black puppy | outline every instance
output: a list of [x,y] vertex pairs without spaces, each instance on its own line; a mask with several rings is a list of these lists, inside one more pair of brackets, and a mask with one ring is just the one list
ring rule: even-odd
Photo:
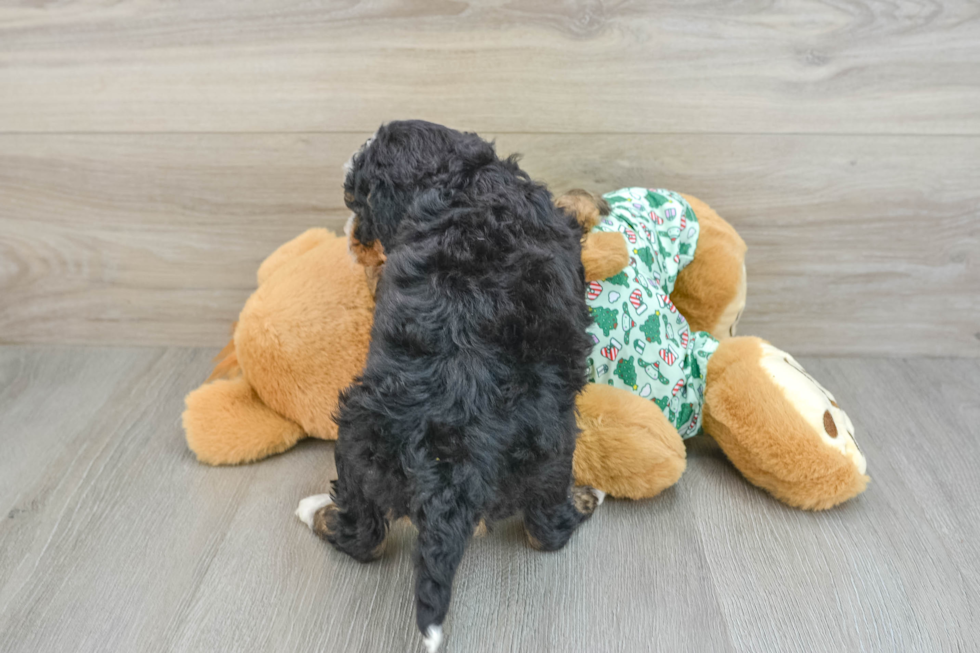
[[575,400],[586,381],[588,317],[580,252],[582,230],[575,220],[554,206],[549,192],[520,169],[514,157],[500,160],[491,145],[477,136],[421,121],[387,123],[352,159],[345,182],[345,201],[355,215],[349,233],[352,249],[365,260],[385,263],[378,283],[371,347],[363,375],[340,395],[336,464],[338,475],[331,494],[306,498],[296,513],[319,535],[360,562],[380,556],[389,520],[408,515],[418,528],[416,599],[417,622],[430,652],[439,648],[454,575],[468,541],[481,519],[490,522],[521,512],[533,547],[549,551],[563,547],[577,526],[592,513],[602,493],[572,486],[572,459],[577,434]]

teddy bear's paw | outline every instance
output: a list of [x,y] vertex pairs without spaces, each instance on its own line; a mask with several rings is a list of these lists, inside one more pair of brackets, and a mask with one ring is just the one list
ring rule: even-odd
[[333,500],[330,494],[320,494],[307,497],[301,500],[298,507],[295,512],[296,516],[312,530],[314,530],[314,518],[317,512],[326,506],[333,504]]
[[811,376],[791,355],[765,342],[760,364],[797,411],[820,437],[823,443],[836,450],[851,461],[859,474],[866,474],[867,462],[856,441],[853,424],[848,416],[837,403],[833,395]]

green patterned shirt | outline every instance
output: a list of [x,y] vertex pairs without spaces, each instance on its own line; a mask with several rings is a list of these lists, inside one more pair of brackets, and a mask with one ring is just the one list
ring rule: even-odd
[[594,344],[588,368],[589,381],[626,389],[656,403],[684,438],[700,434],[705,374],[708,360],[719,344],[709,333],[691,332],[686,320],[668,298],[678,274],[694,258],[699,230],[697,218],[688,203],[678,194],[663,189],[626,188],[604,195],[613,210],[593,231],[622,232],[630,251],[630,263],[624,270],[604,280],[590,282],[587,287],[588,305],[595,322],[588,330]]

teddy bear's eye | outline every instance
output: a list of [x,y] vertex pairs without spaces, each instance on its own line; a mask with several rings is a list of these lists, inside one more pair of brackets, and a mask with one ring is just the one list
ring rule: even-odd
[[835,438],[838,436],[838,430],[829,410],[826,410],[823,416],[823,422],[824,428],[827,433],[830,437]]

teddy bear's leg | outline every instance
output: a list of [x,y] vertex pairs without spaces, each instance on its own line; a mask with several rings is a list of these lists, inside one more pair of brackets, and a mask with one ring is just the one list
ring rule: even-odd
[[719,340],[733,336],[746,301],[745,243],[734,229],[705,203],[685,194],[684,198],[692,208],[698,221],[699,231],[694,259],[680,271],[670,296],[673,303],[687,319],[693,331],[706,331]]
[[626,390],[596,383],[587,385],[578,398],[579,425],[581,432],[576,445],[573,464],[576,484],[590,486],[616,497],[640,499],[654,496],[678,481],[686,467],[686,450],[678,432],[654,402],[642,398]]
[[221,379],[202,386],[188,395],[185,400],[186,406],[182,419],[188,445],[201,462],[212,465],[227,465],[251,462],[285,451],[306,436],[300,426],[276,413],[263,403],[249,384],[240,376],[229,380]]
[[864,490],[868,481],[865,458],[855,442],[851,421],[830,394],[789,355],[757,337],[738,337],[722,341],[708,362],[704,412],[704,430],[716,440],[733,464],[752,483],[767,490],[790,506],[816,510],[829,508],[855,496]]

